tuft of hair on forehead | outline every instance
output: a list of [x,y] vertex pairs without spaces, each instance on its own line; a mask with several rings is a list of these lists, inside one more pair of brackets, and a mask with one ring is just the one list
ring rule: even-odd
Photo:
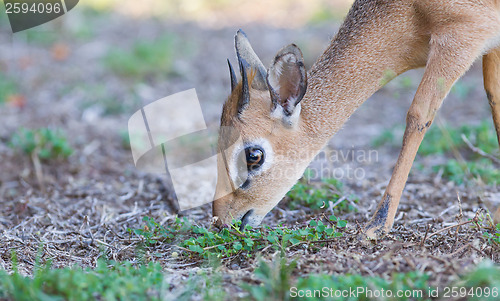
[[[242,96],[242,81],[240,81],[232,92],[228,97],[226,101],[223,106],[221,118],[221,126],[234,126],[234,119],[238,117],[238,108],[239,100]],[[252,68],[247,72],[248,84],[249,88],[250,88],[255,77],[258,71]]]

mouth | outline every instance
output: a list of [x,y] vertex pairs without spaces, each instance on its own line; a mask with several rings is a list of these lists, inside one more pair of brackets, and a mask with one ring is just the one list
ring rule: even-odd
[[248,211],[242,216],[241,222],[240,231],[244,230],[245,226],[248,224],[250,216],[252,215],[254,210],[252,209]]

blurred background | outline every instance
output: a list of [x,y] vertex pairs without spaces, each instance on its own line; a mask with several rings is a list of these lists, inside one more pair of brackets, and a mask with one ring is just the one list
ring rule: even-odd
[[[203,100],[207,118],[220,109],[212,109],[209,103],[219,103],[226,97],[229,83],[226,74],[226,58],[235,59],[233,44],[234,33],[240,28],[245,29],[257,46],[257,50],[267,64],[278,49],[287,43],[294,42],[302,44],[309,64],[313,62],[335,31],[335,27],[347,10],[351,1],[326,1],[322,0],[304,1],[196,1],[162,1],[156,0],[140,1],[87,0],[79,3],[77,9],[54,21],[12,36],[3,6],[0,20],[1,24],[2,93],[0,103],[33,103],[41,98],[62,110],[58,102],[63,101],[63,106],[73,106],[83,112],[84,119],[134,111],[140,103],[148,102],[184,89],[195,87]],[[296,34],[305,25],[311,25],[318,30]],[[324,22],[330,22],[327,30],[320,30]],[[40,89],[44,90],[44,95],[29,93]]]

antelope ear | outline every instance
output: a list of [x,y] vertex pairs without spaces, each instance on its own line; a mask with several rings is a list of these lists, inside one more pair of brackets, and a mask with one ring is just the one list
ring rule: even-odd
[[235,36],[235,47],[237,55],[238,61],[242,63],[246,70],[250,71],[250,69],[256,70],[256,75],[252,82],[252,88],[260,90],[267,90],[266,73],[266,69],[256,54],[251,46],[249,41],[245,33],[240,29]]
[[267,81],[272,100],[271,111],[273,111],[279,106],[281,106],[285,115],[290,116],[292,115],[296,107],[302,99],[306,91],[307,85],[307,77],[302,54],[299,48],[295,44],[291,44],[281,49],[277,54],[272,65],[269,69],[267,75]]

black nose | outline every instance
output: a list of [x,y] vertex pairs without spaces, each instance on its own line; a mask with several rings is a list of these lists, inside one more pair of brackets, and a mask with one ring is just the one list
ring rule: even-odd
[[244,230],[245,226],[248,222],[249,218],[253,213],[254,210],[252,209],[248,211],[247,211],[242,218],[241,221],[240,231]]

